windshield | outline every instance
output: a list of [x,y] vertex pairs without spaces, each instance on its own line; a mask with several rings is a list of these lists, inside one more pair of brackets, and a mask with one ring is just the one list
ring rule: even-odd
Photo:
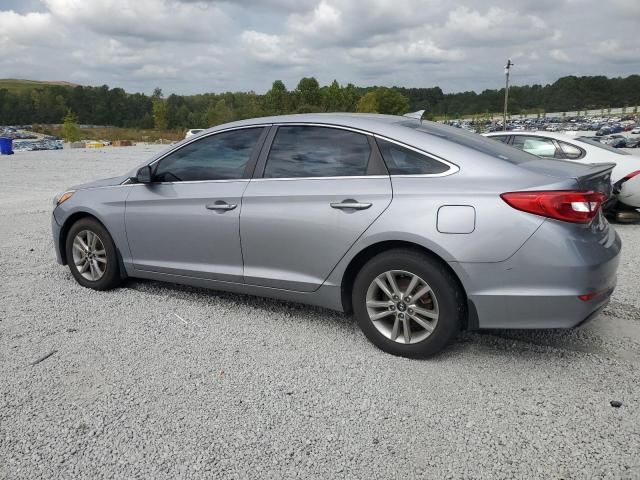
[[599,142],[590,138],[586,137],[577,137],[576,140],[608,151],[621,155],[629,155],[629,153],[621,150]]
[[478,134],[466,131],[462,129],[427,121],[420,122],[419,120],[412,121],[408,120],[399,122],[397,124],[428,134],[440,137],[464,146],[501,159],[514,164],[530,162],[536,158],[535,156],[504,144],[502,142],[490,139]]

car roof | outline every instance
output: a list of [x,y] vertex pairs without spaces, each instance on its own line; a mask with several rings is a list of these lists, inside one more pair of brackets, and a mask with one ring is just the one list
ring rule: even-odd
[[232,128],[267,125],[306,124],[316,124],[354,129],[388,138],[413,147],[456,164],[463,163],[477,163],[478,159],[466,161],[470,148],[484,157],[485,161],[502,163],[507,162],[516,164],[531,161],[530,154],[499,144],[469,131],[440,123],[401,116],[366,113],[309,113],[253,118],[220,125],[207,130],[202,135]]

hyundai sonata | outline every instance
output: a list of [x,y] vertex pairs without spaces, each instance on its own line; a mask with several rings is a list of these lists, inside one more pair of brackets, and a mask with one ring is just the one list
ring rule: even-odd
[[56,197],[52,221],[54,243],[59,264],[67,264],[73,276],[83,286],[99,290],[114,288],[126,277],[145,278],[289,300],[353,313],[364,333],[375,345],[390,353],[411,357],[425,357],[442,349],[463,328],[571,328],[594,316],[607,302],[615,285],[621,242],[599,209],[611,191],[610,173],[614,165],[584,165],[563,161],[550,162],[478,135],[434,123],[401,117],[363,114],[311,114],[252,119],[217,126],[181,142],[124,175],[74,187]]

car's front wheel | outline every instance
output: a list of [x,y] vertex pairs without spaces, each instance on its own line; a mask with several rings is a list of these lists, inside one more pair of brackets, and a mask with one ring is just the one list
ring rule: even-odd
[[66,241],[66,258],[71,272],[77,282],[83,286],[97,290],[106,290],[116,287],[120,282],[118,259],[114,242],[105,228],[97,221],[91,218],[83,218],[76,222],[69,230]]
[[371,259],[359,272],[354,282],[352,296],[354,314],[359,325],[369,340],[384,351],[396,355],[415,358],[431,356],[444,348],[458,333],[465,311],[464,295],[452,273],[438,261],[420,252],[408,250],[390,250]]

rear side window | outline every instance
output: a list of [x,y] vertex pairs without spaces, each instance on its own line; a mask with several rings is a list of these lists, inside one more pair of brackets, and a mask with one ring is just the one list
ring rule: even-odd
[[584,152],[579,148],[575,146],[562,141],[558,141],[559,145],[563,152],[565,157],[568,159],[574,160],[582,158],[584,156]]
[[279,126],[268,156],[264,174],[265,178],[323,177],[344,176],[361,176],[366,175],[371,150],[366,136],[355,132],[327,127],[301,126]]
[[504,135],[499,135],[497,136],[493,136],[487,137],[492,139],[506,144],[509,137]]
[[531,154],[541,157],[548,158],[562,158],[562,156],[556,147],[555,143],[552,139],[540,137],[527,136],[519,135],[515,135],[512,142],[512,146]]
[[380,139],[376,139],[389,172],[392,175],[436,174],[446,172],[449,168],[449,166],[429,157],[425,155],[391,142]]
[[263,128],[251,128],[218,133],[192,142],[163,158],[159,163],[154,174],[154,180],[164,182],[237,179],[243,178],[244,172],[248,162],[262,132]]

